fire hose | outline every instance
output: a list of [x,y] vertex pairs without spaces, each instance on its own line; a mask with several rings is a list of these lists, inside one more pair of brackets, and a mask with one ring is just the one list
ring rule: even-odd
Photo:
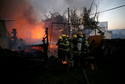
[[[67,72],[69,76],[71,76],[73,79],[83,84],[89,84],[89,82],[87,78],[87,77],[84,69],[82,70],[85,77],[86,82],[85,81],[83,81],[75,77],[75,76],[72,75],[72,73],[68,70],[68,68],[67,68]],[[87,83],[86,83],[87,82]]]
[[[79,83],[81,83],[81,84],[89,84],[89,82],[86,74],[84,68],[80,65],[81,68],[85,78],[85,81],[83,81],[75,77],[75,76],[72,75],[72,73],[69,71],[68,64],[69,64],[69,62],[66,63],[67,64],[67,68],[66,68],[67,70],[66,70],[69,76],[72,77],[74,80],[78,81]],[[85,82],[86,81],[86,82]]]

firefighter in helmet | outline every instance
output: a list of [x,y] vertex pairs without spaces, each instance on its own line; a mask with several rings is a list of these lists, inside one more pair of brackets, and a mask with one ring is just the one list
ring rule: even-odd
[[68,39],[67,40],[67,35],[64,34],[62,35],[63,39],[63,61],[64,61],[67,59],[65,58],[69,56],[70,48],[70,43]]
[[63,46],[63,40],[62,36],[60,36],[57,43],[56,44],[58,47],[58,56],[61,60],[62,58]]
[[66,35],[66,38],[69,38],[69,35]]
[[77,35],[73,35],[72,42],[71,40],[72,44],[71,46],[72,48],[73,53],[77,47]]
[[71,55],[71,38],[70,40],[69,35],[66,35],[66,41],[67,47],[68,49],[66,53],[67,53],[67,56],[70,61]]
[[74,68],[75,66],[76,70],[79,65],[78,66],[79,62],[83,68],[87,68],[86,67],[84,60],[84,55],[85,57],[84,52],[85,40],[83,35],[82,32],[78,32],[77,35],[77,37],[75,41],[74,42]]
[[70,41],[69,35],[66,35],[66,40]]

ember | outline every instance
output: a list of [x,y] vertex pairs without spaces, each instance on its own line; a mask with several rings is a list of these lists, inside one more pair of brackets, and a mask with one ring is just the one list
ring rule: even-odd
[[25,52],[30,52],[32,50],[25,50]]
[[67,64],[67,62],[66,61],[62,61],[63,64]]
[[31,48],[39,51],[42,51],[43,49],[42,48],[37,46],[38,47],[33,47]]

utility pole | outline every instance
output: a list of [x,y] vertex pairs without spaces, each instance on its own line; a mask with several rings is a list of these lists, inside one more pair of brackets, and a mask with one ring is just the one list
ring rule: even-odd
[[[48,58],[48,54],[47,53],[48,51],[49,42],[48,42],[48,28],[47,27],[45,33],[46,33],[46,37],[43,38],[42,42],[43,42],[44,47],[43,48],[44,49],[44,53],[47,59]],[[47,40],[45,41],[45,40]],[[47,42],[46,42],[47,41]]]
[[48,28],[46,28],[46,32],[45,30],[47,37],[46,35],[47,41],[47,46],[49,46],[48,37]]
[[69,6],[68,9],[68,26],[69,38],[70,36],[70,28],[69,17],[70,16],[69,11]]
[[[67,25],[67,29],[68,28],[66,32],[67,36],[68,34],[70,38],[71,37],[70,33],[71,35],[70,30],[70,17],[69,6],[68,8],[68,20],[65,24],[65,21],[64,23],[60,22],[62,23],[58,22],[52,22],[52,24],[60,24]],[[53,25],[52,28],[53,30]]]

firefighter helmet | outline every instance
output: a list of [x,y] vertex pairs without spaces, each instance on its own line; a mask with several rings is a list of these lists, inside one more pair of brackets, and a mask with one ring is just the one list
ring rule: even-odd
[[65,33],[64,35],[63,33],[62,37],[66,37]]
[[70,38],[68,37],[70,36],[66,35],[67,38]]
[[62,36],[60,36],[59,39],[62,40]]
[[73,35],[73,38],[76,38],[77,36],[78,35]]

